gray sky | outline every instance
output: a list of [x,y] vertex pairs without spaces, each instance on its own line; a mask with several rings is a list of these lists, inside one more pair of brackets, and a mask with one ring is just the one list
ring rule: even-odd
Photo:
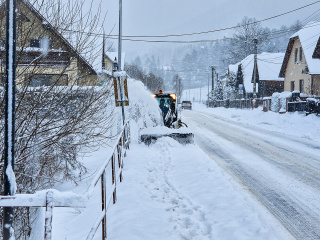
[[[123,0],[123,35],[151,35],[174,34],[198,32],[211,30],[233,26],[240,22],[244,16],[254,17],[258,20],[266,18],[289,11],[294,9],[316,1],[317,0],[198,0],[194,1],[184,0]],[[320,3],[299,11],[276,19],[264,22],[263,26],[278,28],[282,25],[290,25],[298,19],[303,20],[320,8]],[[107,33],[115,25],[113,34],[118,34],[118,29],[117,25],[118,19],[118,8],[119,4],[118,0],[103,0],[103,11],[108,11],[105,27]],[[144,51],[151,46],[158,46],[160,44],[129,43],[124,41],[123,48],[128,54],[132,54]],[[173,38],[167,40],[184,40],[207,39],[214,39],[232,35],[234,31],[231,30],[213,34],[205,34],[191,37]]]

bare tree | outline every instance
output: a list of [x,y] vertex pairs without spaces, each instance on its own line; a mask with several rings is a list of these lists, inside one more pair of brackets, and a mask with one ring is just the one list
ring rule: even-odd
[[[84,1],[70,0],[65,2],[61,0],[34,0],[31,5],[33,11],[43,18],[39,28],[39,18],[33,18],[23,9],[18,8],[17,53],[16,128],[15,150],[16,162],[15,169],[18,193],[32,193],[38,190],[53,187],[55,183],[67,180],[75,184],[80,180],[82,174],[86,173],[86,168],[78,159],[79,154],[106,142],[113,136],[108,136],[109,130],[113,124],[113,107],[111,103],[112,90],[111,81],[104,81],[96,74],[91,66],[101,53],[100,35],[95,34],[101,32],[99,25],[104,22],[101,16],[101,7],[95,12],[91,9],[84,9]],[[34,218],[34,211],[29,209],[17,209],[15,216],[16,239],[26,239],[30,234],[29,224]],[[43,26],[52,33],[48,38],[54,38],[56,42],[46,42],[48,46],[39,48],[30,46],[30,39],[46,39],[49,31],[43,31]],[[0,88],[0,107],[1,111],[0,120],[3,123],[4,119],[4,99],[3,88]],[[5,20],[3,14],[0,18],[0,42],[5,37]],[[3,154],[1,154],[0,171],[3,172]],[[4,124],[0,126],[1,137],[4,133]],[[4,54],[0,54],[1,63],[5,61]],[[1,64],[1,74],[5,73],[3,64]],[[68,51],[62,48],[69,42]],[[3,150],[3,136],[1,138],[0,145]],[[106,82],[101,86],[96,86],[101,82]],[[26,21],[28,28],[23,26]],[[72,69],[73,64],[77,71]],[[2,177],[0,183],[3,187]]]
[[266,34],[266,29],[262,28],[260,23],[256,23],[257,19],[253,18],[244,17],[241,22],[236,29],[236,33],[234,35],[232,39],[227,39],[228,43],[224,51],[225,62],[230,63],[230,62],[235,63],[240,61],[249,55],[254,53],[254,39],[257,38],[259,43],[259,47],[263,49],[263,44],[268,41],[268,34]]

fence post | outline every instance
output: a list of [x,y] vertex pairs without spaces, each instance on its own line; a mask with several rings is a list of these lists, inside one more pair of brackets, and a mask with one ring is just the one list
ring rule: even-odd
[[[111,161],[112,165],[112,186],[114,183],[115,187],[113,193],[113,204],[117,203],[116,202],[116,179],[115,164],[115,158],[113,154]],[[119,157],[119,152],[118,154],[118,159]],[[118,150],[118,147],[117,148]]]
[[[106,176],[105,171],[104,171],[101,178],[101,198],[102,206],[101,204],[102,210],[106,212],[106,182],[105,180]],[[105,216],[102,220],[102,240],[108,239],[107,238],[107,234],[106,213]]]
[[52,191],[48,191],[46,195],[46,204],[45,221],[45,230],[44,239],[47,240],[51,240],[52,238],[52,223],[53,205],[53,193]]

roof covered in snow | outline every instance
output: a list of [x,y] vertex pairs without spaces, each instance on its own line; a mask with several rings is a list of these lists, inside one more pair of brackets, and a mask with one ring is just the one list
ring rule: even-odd
[[298,36],[300,40],[306,60],[308,66],[309,72],[315,74],[319,74],[320,72],[320,59],[318,59],[312,58],[316,45],[320,35],[320,22],[312,22],[304,27],[304,28],[300,30],[290,38]]
[[239,63],[235,64],[229,65],[228,70],[228,74],[232,74],[231,73],[237,74],[238,69],[238,65],[241,63]]
[[[266,81],[284,81],[284,78],[279,78],[279,74],[282,62],[284,57],[284,53],[265,53],[265,52],[257,55],[257,62],[258,68],[259,80]],[[240,62],[234,65],[229,65],[229,71],[232,71],[237,74],[238,70],[238,66],[240,63],[242,67],[243,79],[246,92],[250,93],[253,92],[253,86],[252,81],[254,65],[254,54],[251,54],[244,59]],[[258,83],[257,86],[258,88]]]
[[[118,52],[107,52],[106,55],[114,62],[118,62]],[[122,51],[121,58],[121,69],[124,70],[124,64],[125,60],[124,62],[125,56],[126,54],[123,52]]]
[[307,65],[308,65],[309,73],[312,74],[320,74],[320,59],[316,58],[313,57],[316,47],[319,43],[318,38],[319,40],[320,32],[320,22],[311,22],[300,30],[291,36],[291,37],[289,41],[286,53],[282,66],[280,74],[280,76],[284,77],[285,73],[291,52],[292,52],[293,44],[296,39],[299,39],[302,46]]

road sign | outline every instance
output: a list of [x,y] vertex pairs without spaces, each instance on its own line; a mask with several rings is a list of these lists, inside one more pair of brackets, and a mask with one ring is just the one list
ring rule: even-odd
[[244,86],[243,84],[239,84],[239,94],[243,94]]
[[[119,91],[122,91],[123,100],[124,106],[129,106],[128,90],[127,85],[127,78],[124,78],[120,76],[120,77],[115,77],[113,79],[114,85],[114,89],[115,103],[116,107],[121,107],[122,105],[121,96],[121,92]],[[119,79],[119,78],[120,78],[120,82]]]

